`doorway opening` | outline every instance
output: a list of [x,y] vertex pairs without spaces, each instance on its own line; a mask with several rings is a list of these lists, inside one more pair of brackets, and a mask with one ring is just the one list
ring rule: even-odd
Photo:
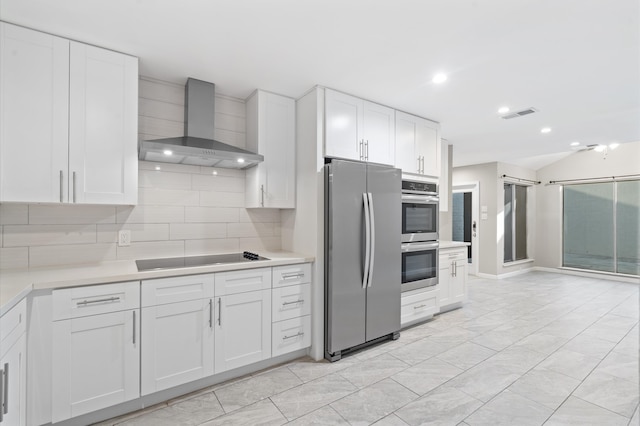
[[478,216],[479,208],[479,182],[473,182],[473,183],[453,185],[452,204],[452,240],[457,241],[471,243],[467,248],[467,255],[470,274],[477,275],[478,271],[478,262],[479,254],[478,250],[479,220]]

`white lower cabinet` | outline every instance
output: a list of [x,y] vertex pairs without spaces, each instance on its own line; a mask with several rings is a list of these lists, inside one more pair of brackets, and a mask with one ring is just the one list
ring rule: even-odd
[[305,316],[298,317],[273,323],[272,346],[272,354],[274,357],[288,353],[296,350],[305,348],[310,346],[311,319],[309,314]]
[[401,297],[401,326],[404,327],[430,318],[435,314],[439,312],[439,299],[440,291],[439,286],[434,286],[421,289],[419,289],[403,293]]
[[271,358],[271,289],[260,290],[223,296],[216,298],[215,339],[215,373],[219,373],[266,359]]
[[52,419],[54,423],[124,402],[139,397],[140,371],[140,344],[139,309],[122,311],[56,321],[53,324],[53,370]]
[[213,353],[214,341],[213,318],[213,299],[201,299],[142,308],[142,331],[143,335],[142,348],[141,394],[145,395],[209,376],[214,373],[214,360]]
[[467,271],[467,246],[445,249],[440,249],[439,260],[439,277],[440,297],[440,312],[449,308],[457,306],[465,300],[467,291],[466,287]]
[[25,299],[0,318],[0,425],[21,426],[26,425],[26,300]]

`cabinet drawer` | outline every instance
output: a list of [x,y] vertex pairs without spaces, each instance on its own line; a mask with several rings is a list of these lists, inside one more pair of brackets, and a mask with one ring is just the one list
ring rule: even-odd
[[214,297],[214,274],[203,274],[198,275],[147,280],[142,281],[141,291],[143,307],[152,306],[208,298]]
[[68,289],[54,290],[52,294],[53,312],[53,321],[58,320],[114,312],[131,309],[139,308],[140,304],[140,285],[139,281],[90,286],[78,287]]
[[309,283],[311,282],[311,263],[301,264],[273,267],[273,287],[279,287],[298,284]]
[[311,319],[309,315],[278,322],[272,324],[272,356],[276,356],[280,355],[310,346]]
[[26,330],[27,306],[26,298],[25,298],[0,318],[0,357],[4,355],[5,351],[12,347],[14,344]]
[[422,319],[426,319],[439,312],[439,290],[437,287],[431,290],[410,294],[401,298],[401,325],[403,326]]
[[466,259],[467,253],[466,247],[461,249],[459,247],[458,249],[442,250],[441,248],[439,256],[441,265],[444,264],[448,264],[454,260],[462,260]]
[[257,269],[252,269],[237,271],[224,272],[215,274],[215,297],[266,289],[271,289],[271,268],[259,268]]
[[273,322],[290,319],[310,314],[311,309],[310,288],[311,284],[302,284],[298,285],[275,288],[273,289],[272,304],[272,318]]

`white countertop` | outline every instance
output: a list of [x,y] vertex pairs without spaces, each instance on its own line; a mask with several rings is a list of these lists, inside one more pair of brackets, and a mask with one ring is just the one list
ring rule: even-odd
[[243,263],[190,267],[139,272],[134,260],[113,261],[94,264],[72,265],[26,269],[13,269],[0,271],[0,317],[33,290],[50,289],[90,285],[168,277],[258,268],[312,262],[315,258],[296,253],[286,252],[261,252],[260,254],[270,260]]
[[450,241],[439,241],[439,249],[445,249],[462,247],[466,247],[471,245],[472,244],[468,242]]

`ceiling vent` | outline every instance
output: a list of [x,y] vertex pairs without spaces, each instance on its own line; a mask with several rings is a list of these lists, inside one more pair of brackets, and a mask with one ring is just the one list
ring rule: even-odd
[[500,118],[507,119],[511,119],[535,113],[537,111],[535,108],[531,107],[530,108],[515,112],[504,115]]

